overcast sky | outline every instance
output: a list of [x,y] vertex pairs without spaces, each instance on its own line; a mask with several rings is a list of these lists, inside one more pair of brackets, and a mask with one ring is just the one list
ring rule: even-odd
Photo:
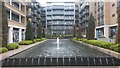
[[35,1],[39,1],[41,5],[47,4],[45,3],[47,2],[74,2],[76,0],[37,0]]

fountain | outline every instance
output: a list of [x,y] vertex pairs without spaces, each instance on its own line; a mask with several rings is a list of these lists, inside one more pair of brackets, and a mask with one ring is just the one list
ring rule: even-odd
[[57,39],[57,49],[59,49],[59,36]]

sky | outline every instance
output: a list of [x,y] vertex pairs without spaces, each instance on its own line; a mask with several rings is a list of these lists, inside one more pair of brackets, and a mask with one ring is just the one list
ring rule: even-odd
[[76,0],[35,0],[39,2],[40,2],[41,5],[45,5],[47,1],[48,2],[74,2]]

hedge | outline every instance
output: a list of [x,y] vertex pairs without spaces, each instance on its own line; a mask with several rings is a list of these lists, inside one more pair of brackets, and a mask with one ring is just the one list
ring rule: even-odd
[[34,43],[42,41],[42,39],[34,39],[33,41]]
[[47,39],[45,38],[41,38],[42,41]]
[[18,48],[19,46],[19,44],[15,43],[11,43],[7,45],[7,49],[9,50],[13,50]]
[[118,52],[120,52],[120,44],[116,44],[111,42],[107,42],[99,40],[89,40],[82,38],[80,38],[76,39],[78,38],[73,38],[73,40],[81,41],[92,45],[97,46],[108,49]]
[[0,54],[3,53],[8,52],[8,49],[5,47],[0,47]]
[[22,41],[17,44],[21,45],[28,45],[33,44],[33,41],[31,40],[24,40],[26,41]]
[[120,53],[120,44],[116,44],[116,45],[110,47],[110,49],[114,50],[115,51]]

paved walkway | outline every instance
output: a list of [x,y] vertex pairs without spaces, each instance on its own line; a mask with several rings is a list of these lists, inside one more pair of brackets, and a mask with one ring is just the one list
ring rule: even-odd
[[5,53],[0,54],[0,61],[11,56],[23,51],[32,47],[34,47],[34,46],[46,41],[48,40],[46,40],[44,41],[39,42],[29,45],[22,45],[17,49],[9,51]]

